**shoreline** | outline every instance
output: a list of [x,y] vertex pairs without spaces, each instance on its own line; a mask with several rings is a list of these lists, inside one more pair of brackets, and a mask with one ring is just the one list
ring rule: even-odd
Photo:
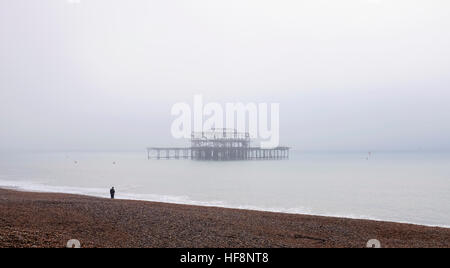
[[400,247],[404,248],[427,247],[450,248],[450,229],[442,227],[430,227],[411,224],[366,220],[257,211],[215,207],[211,207],[130,200],[112,200],[103,198],[69,194],[28,192],[0,189],[0,247],[64,247],[69,239],[79,239],[83,247],[148,247],[203,248],[207,247],[218,248],[257,248],[310,247],[321,248],[340,247],[364,248],[370,239],[379,239],[383,247]]
[[[154,199],[136,198],[132,197],[125,194],[124,198],[116,198],[117,200],[130,201],[138,201],[156,203],[163,203],[167,204],[180,205],[204,207],[228,209],[232,209],[248,211],[252,211],[266,213],[276,213],[292,215],[298,215],[318,217],[336,218],[354,220],[365,220],[369,221],[393,223],[413,225],[426,227],[450,229],[450,226],[446,225],[418,223],[416,222],[401,221],[381,219],[372,217],[366,217],[362,216],[360,217],[354,216],[356,217],[341,215],[305,213],[303,212],[293,212],[293,209],[278,209],[262,208],[254,206],[234,206],[222,205],[218,203],[211,202],[193,201],[195,200],[187,201],[153,200]],[[96,194],[90,194],[74,191],[70,192],[58,191],[31,190],[13,186],[0,186],[0,190],[9,190],[18,192],[31,193],[54,194],[63,194],[88,197],[109,200],[109,197]]]

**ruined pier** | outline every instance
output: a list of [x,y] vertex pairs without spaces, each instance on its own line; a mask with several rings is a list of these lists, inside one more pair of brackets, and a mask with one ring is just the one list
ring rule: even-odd
[[264,148],[251,146],[251,139],[249,133],[240,133],[235,130],[221,129],[214,129],[207,132],[193,132],[191,136],[191,147],[147,147],[148,159],[185,159],[211,161],[231,161],[254,160],[279,160],[288,159],[290,148],[281,146],[274,148]]

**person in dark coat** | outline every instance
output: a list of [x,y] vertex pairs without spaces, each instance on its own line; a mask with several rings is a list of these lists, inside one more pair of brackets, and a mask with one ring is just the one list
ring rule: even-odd
[[114,199],[115,195],[115,190],[113,186],[110,191],[111,199]]

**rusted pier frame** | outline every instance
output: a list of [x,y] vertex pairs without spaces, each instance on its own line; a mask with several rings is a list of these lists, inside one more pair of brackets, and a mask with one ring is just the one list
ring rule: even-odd
[[226,161],[249,160],[278,160],[289,159],[289,147],[280,147],[268,149],[257,147],[249,147],[245,148],[239,147],[225,147],[204,146],[200,147],[180,148],[148,148],[148,159],[186,159],[210,161]]
[[252,148],[248,148],[248,154],[247,158],[250,160],[280,160],[289,159],[289,155],[290,149],[289,147],[279,147],[268,149],[256,147]]
[[147,151],[148,159],[155,159],[159,160],[164,159],[192,159],[192,152],[191,148],[175,148],[177,147],[171,148],[161,148],[151,147],[153,148],[148,148]]

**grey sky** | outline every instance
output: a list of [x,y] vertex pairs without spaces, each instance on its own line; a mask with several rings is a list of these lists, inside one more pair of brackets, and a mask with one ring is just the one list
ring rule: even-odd
[[203,94],[206,101],[281,102],[281,143],[305,150],[450,150],[450,2],[443,0],[291,0],[268,1],[264,0],[166,0],[82,0],[77,4],[64,0],[0,0],[0,150],[21,149],[44,150],[140,150],[148,145],[181,144],[170,136],[170,126],[174,118],[170,114],[170,108],[176,101],[191,102],[194,94]]

